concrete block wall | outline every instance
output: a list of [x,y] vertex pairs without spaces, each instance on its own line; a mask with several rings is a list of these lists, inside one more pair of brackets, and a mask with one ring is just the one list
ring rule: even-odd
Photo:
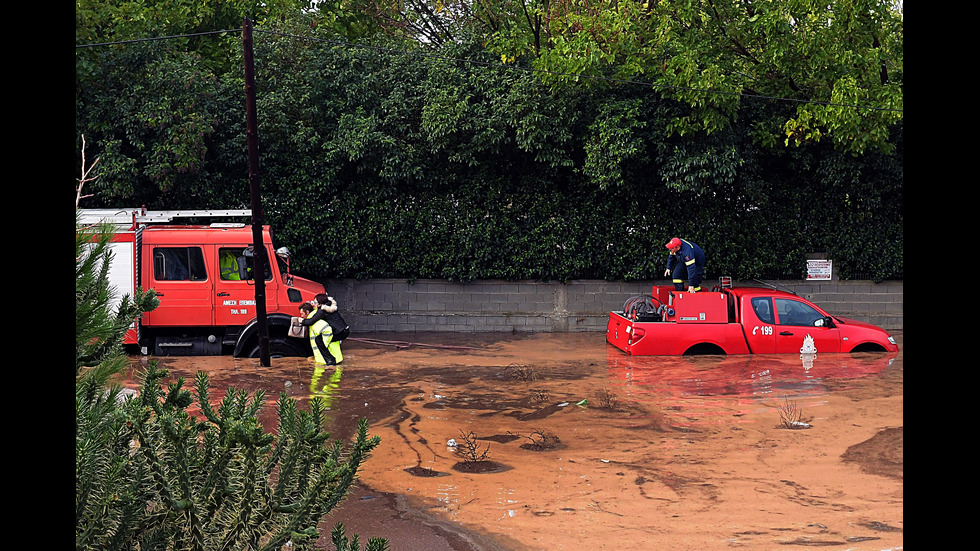
[[806,282],[793,282],[792,291],[819,305],[830,313],[873,323],[889,330],[903,330],[903,281],[887,281],[880,283],[863,280],[857,281],[838,281],[810,283]]
[[[433,331],[464,332],[538,332],[605,331],[609,311],[620,310],[629,297],[650,293],[653,285],[668,285],[667,281],[612,282],[597,280],[576,280],[565,283],[522,281],[478,281],[463,283],[435,280],[374,279],[370,280],[336,280],[323,282],[338,302],[346,320],[359,333]],[[816,303],[831,313],[874,323],[890,330],[901,330],[903,325],[903,282],[836,281],[816,283],[796,281],[766,282],[777,288],[792,291]],[[736,285],[760,285],[756,282],[736,282]]]

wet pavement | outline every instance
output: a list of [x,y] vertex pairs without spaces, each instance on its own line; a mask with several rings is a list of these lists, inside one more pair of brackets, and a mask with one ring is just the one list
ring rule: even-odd
[[[331,437],[347,440],[353,434],[358,420],[365,417],[383,442],[362,469],[360,486],[320,526],[325,533],[338,521],[365,540],[377,536],[389,538],[394,550],[652,549],[772,548],[790,546],[838,546],[849,549],[891,549],[903,546],[903,353],[704,357],[631,357],[606,344],[602,333],[506,334],[454,334],[420,333],[355,336],[345,342],[342,368],[319,370],[306,358],[273,359],[271,368],[261,368],[257,360],[226,357],[158,358],[174,377],[183,376],[191,383],[198,370],[209,373],[216,402],[225,388],[266,391],[269,401],[262,420],[273,431],[276,399],[282,391],[304,404],[314,397],[329,401]],[[134,369],[126,386],[136,386]]]

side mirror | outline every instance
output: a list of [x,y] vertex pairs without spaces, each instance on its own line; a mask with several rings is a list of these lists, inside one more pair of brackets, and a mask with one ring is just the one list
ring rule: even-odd
[[821,327],[832,328],[834,327],[833,318],[828,316],[815,320],[814,325],[816,327]]
[[238,256],[238,279],[245,281],[247,280],[251,272],[248,268],[248,259],[243,256]]
[[247,248],[242,251],[242,255],[238,257],[238,268],[241,281],[252,280],[252,259],[255,253],[249,248]]

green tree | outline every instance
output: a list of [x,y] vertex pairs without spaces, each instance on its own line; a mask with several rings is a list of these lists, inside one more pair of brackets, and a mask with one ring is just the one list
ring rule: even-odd
[[110,246],[114,230],[110,225],[104,224],[94,227],[81,227],[76,216],[76,379],[92,378],[96,384],[102,384],[112,375],[118,372],[127,360],[122,351],[123,338],[135,319],[143,312],[150,311],[160,304],[154,292],[138,290],[134,296],[127,294],[119,295],[110,284],[108,274],[113,255]]
[[78,47],[99,43],[139,41],[171,37],[166,43],[172,52],[193,53],[202,58],[212,71],[223,72],[232,68],[227,42],[240,42],[240,33],[226,37],[224,41],[213,39],[212,33],[241,29],[244,18],[248,18],[261,25],[284,21],[311,9],[311,0],[225,0],[218,2],[206,0],[142,0],[136,1],[76,0],[76,80],[90,75],[97,66],[90,49]]
[[776,99],[794,104],[796,110],[765,130],[769,136],[781,135],[786,144],[800,144],[828,137],[843,150],[859,153],[871,148],[889,148],[889,129],[903,117],[903,16],[892,0],[784,0],[769,2],[718,2],[710,0],[659,0],[650,2],[607,0],[540,3],[537,13],[550,21],[547,48],[528,47],[539,38],[527,33],[497,32],[491,47],[506,57],[534,54],[533,64],[552,81],[613,78],[649,81],[660,93],[688,104],[692,112],[675,120],[670,129],[683,136],[700,130],[715,132],[734,120],[742,102]]
[[[807,252],[839,251],[850,274],[901,277],[901,120],[890,127],[889,146],[855,154],[824,139],[785,148],[775,131],[796,114],[796,105],[751,98],[738,101],[736,115],[714,129],[680,133],[676,122],[696,115],[691,105],[639,83],[587,87],[565,82],[546,87],[523,58],[503,63],[472,28],[439,49],[400,41],[377,41],[366,47],[337,42],[319,25],[311,35],[256,32],[257,91],[263,212],[280,242],[294,250],[293,270],[315,278],[380,277],[475,279],[657,278],[662,274],[661,241],[680,233],[711,249],[712,268],[739,277],[796,277]],[[116,206],[138,202],[152,208],[225,208],[248,204],[242,75],[202,72],[182,86],[155,77],[150,53],[134,51],[102,66],[107,86],[93,88],[77,118],[80,131],[101,139],[91,148],[104,156],[98,199]],[[173,75],[195,76],[200,62],[190,56],[158,62]],[[158,96],[164,115],[151,119]]]
[[[340,504],[355,480],[358,468],[380,441],[367,435],[367,422],[362,420],[354,440],[346,450],[339,441],[331,445],[324,430],[326,408],[321,399],[311,400],[309,412],[298,409],[295,401],[283,395],[277,405],[279,424],[276,434],[266,433],[256,418],[266,399],[261,391],[252,395],[229,387],[218,409],[212,409],[208,377],[201,372],[195,381],[196,401],[180,378],[162,389],[167,372],[152,361],[144,374],[138,397],[122,399],[118,387],[107,392],[100,386],[86,382],[76,385],[76,549],[254,549],[277,550],[288,544],[297,549],[312,549],[319,537],[318,524],[325,514]],[[367,549],[377,551],[389,548],[386,539],[371,538]],[[203,419],[187,410],[195,401]]]

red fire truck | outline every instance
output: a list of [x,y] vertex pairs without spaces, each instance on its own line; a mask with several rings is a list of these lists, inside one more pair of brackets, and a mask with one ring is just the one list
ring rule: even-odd
[[[181,225],[173,222],[180,217],[201,220],[234,220],[251,217],[251,210],[152,211],[127,209],[79,209],[79,222],[85,226],[105,222],[112,224],[116,230],[111,249],[110,279],[118,298],[139,288],[155,290],[160,302],[158,307],[135,321],[125,340],[126,345],[138,345],[142,353],[158,355],[217,355],[231,353],[236,356],[259,357],[259,329],[256,315],[255,281],[252,277],[254,248],[252,228],[243,222],[228,222]],[[326,291],[321,284],[292,275],[289,271],[289,251],[284,247],[274,251],[270,227],[264,225],[262,243],[266,250],[265,287],[269,351],[272,356],[305,356],[311,354],[308,340],[287,336],[291,318],[299,315],[299,305]]]
[[806,299],[789,292],[766,288],[746,287],[732,287],[730,278],[722,278],[722,282],[710,291],[693,293],[677,291],[672,287],[653,286],[652,295],[641,295],[627,300],[622,311],[609,312],[606,340],[629,355],[731,354],[826,353],[873,351],[898,352],[895,339],[883,329],[871,324],[830,314]]

